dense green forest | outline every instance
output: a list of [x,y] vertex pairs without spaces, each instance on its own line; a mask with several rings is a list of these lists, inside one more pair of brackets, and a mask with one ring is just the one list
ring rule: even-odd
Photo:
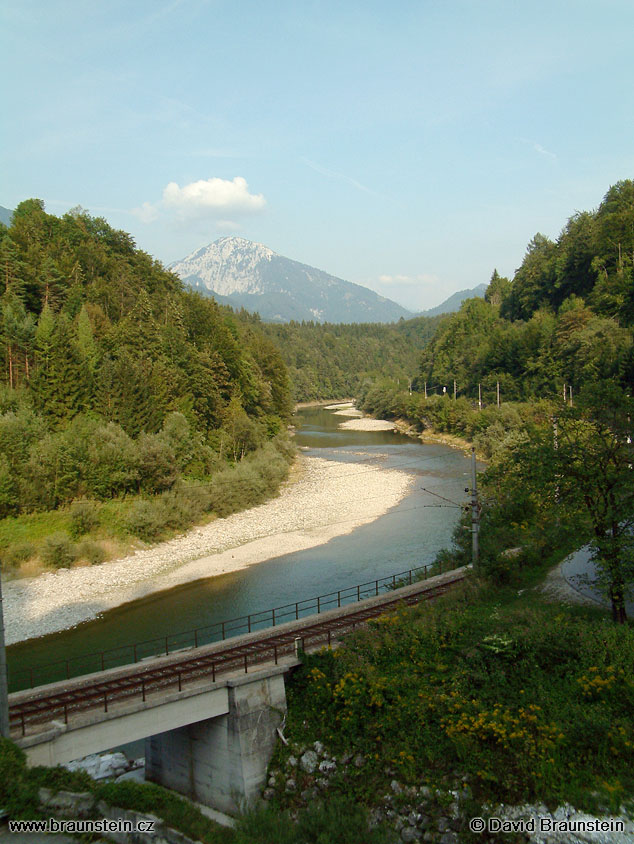
[[[231,311],[184,288],[180,280],[135,246],[131,237],[77,208],[60,218],[46,213],[42,201],[33,199],[23,202],[14,210],[11,227],[0,227],[0,340],[4,364],[0,398],[0,517],[54,509],[78,499],[104,501],[120,495],[168,493],[195,481],[202,502],[181,501],[180,510],[221,509],[232,496],[216,491],[213,502],[200,491],[202,484],[241,462],[252,462],[253,475],[239,478],[248,504],[262,494],[264,466],[273,467],[288,449],[279,439],[292,408],[287,371],[275,346],[256,325],[236,319]],[[278,465],[269,481],[276,483],[283,472]]]
[[[486,497],[482,513],[483,566],[497,581],[513,579],[523,566],[532,565],[557,549],[578,547],[580,542],[591,542],[601,585],[610,600],[615,620],[625,621],[624,595],[634,580],[633,509],[631,472],[634,369],[634,181],[621,181],[610,189],[596,212],[572,216],[555,243],[538,234],[529,244],[524,261],[511,282],[494,273],[484,300],[468,299],[458,313],[445,317],[423,354],[412,394],[392,379],[368,385],[357,394],[361,408],[378,416],[407,419],[418,431],[429,429],[456,434],[471,441],[490,464],[482,480]],[[460,530],[455,538],[463,563],[471,559],[466,533]],[[506,548],[520,549],[514,557],[505,556]]]
[[[458,312],[441,318],[434,335],[421,354],[411,396],[392,378],[365,384],[356,394],[363,408],[371,413],[406,417],[422,428],[426,427],[479,439],[486,456],[490,456],[493,442],[486,446],[484,433],[493,425],[500,438],[523,419],[543,412],[535,404],[540,400],[559,400],[571,404],[580,393],[601,393],[609,383],[630,394],[634,385],[634,182],[626,179],[611,187],[597,210],[571,216],[556,243],[538,234],[530,241],[525,256],[512,281],[494,272],[484,298],[466,300]],[[501,406],[498,412],[498,387]]]
[[262,324],[262,329],[279,348],[288,369],[296,402],[355,396],[363,388],[379,378],[391,377],[407,386],[418,370],[421,350],[432,339],[441,317],[418,317],[391,324],[320,324],[311,322],[280,324]]
[[441,390],[444,385],[452,392],[455,378],[459,395],[477,397],[480,383],[488,401],[494,400],[498,383],[506,400],[532,399],[562,394],[564,382],[576,392],[594,383],[610,381],[631,387],[634,382],[634,182],[626,179],[611,187],[596,212],[578,213],[570,218],[555,243],[539,233],[530,241],[523,261],[511,282],[494,272],[484,299],[469,299],[458,313],[445,317],[423,354],[416,389]]

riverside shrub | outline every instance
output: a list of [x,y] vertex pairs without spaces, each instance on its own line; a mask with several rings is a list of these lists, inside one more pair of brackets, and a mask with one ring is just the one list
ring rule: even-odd
[[36,551],[36,546],[31,542],[27,541],[23,541],[10,544],[2,555],[2,564],[8,568],[15,568],[35,555]]
[[45,538],[40,551],[41,556],[45,564],[53,568],[68,568],[73,563],[77,556],[77,551],[76,547],[70,540],[67,534],[59,532],[50,535]]
[[96,542],[87,540],[77,544],[77,558],[88,562],[92,565],[97,565],[103,563],[106,557],[106,554],[102,546]]
[[455,771],[468,775],[476,798],[482,801],[571,803],[581,808],[595,809],[600,802],[615,807],[634,791],[634,682],[634,629],[616,627],[599,614],[541,603],[532,595],[522,598],[498,591],[471,593],[467,590],[434,603],[384,616],[350,638],[337,651],[306,657],[302,670],[290,685],[287,737],[303,744],[319,738],[337,755],[362,753],[366,761],[362,771],[348,770],[357,793],[370,799],[377,789],[389,789],[390,769],[400,781],[413,784],[453,776]]
[[83,498],[74,500],[70,508],[70,534],[74,540],[97,528],[100,522],[99,503],[89,499]]

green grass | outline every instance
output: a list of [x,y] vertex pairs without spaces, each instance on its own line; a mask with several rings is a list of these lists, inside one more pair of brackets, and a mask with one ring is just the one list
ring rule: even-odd
[[167,825],[204,844],[232,844],[234,837],[233,831],[222,827],[205,816],[193,805],[176,794],[157,785],[130,782],[114,783],[99,783],[83,772],[71,772],[60,766],[53,768],[27,767],[24,752],[7,739],[0,738],[0,804],[12,819],[42,817],[38,799],[38,788],[45,787],[54,791],[89,792],[95,795],[96,800],[102,800],[111,806],[159,816]]
[[[85,533],[77,532],[77,503],[52,511],[25,514],[0,520],[0,553],[4,567],[15,567],[27,542],[33,546],[33,563],[42,565],[47,557],[46,546],[50,537],[75,536],[77,544],[72,543],[72,552],[76,559],[81,559],[81,543],[86,549],[98,542],[104,557],[123,554],[139,545],[139,541],[154,542],[170,539],[197,523],[203,523],[261,503],[276,493],[286,476],[295,451],[292,446],[279,437],[275,442],[268,442],[235,465],[228,465],[209,477],[201,480],[182,480],[169,491],[155,496],[135,495],[94,503],[92,518],[94,526]],[[100,554],[92,553],[88,562],[97,560]]]
[[11,544],[27,541],[39,544],[49,534],[59,532],[70,532],[70,516],[69,511],[57,510],[46,512],[26,514],[15,517],[10,517],[0,520],[0,548],[5,548]]
[[[288,688],[289,710],[286,734],[303,745],[319,738],[336,754],[362,753],[367,761],[363,769],[349,769],[337,786],[362,802],[371,803],[375,795],[387,791],[393,774],[406,784],[428,783],[450,787],[456,770],[468,776],[476,799],[483,802],[544,802],[555,806],[567,800],[580,808],[617,807],[634,796],[634,628],[613,625],[606,615],[591,608],[567,608],[545,602],[535,591],[491,590],[469,584],[460,592],[435,603],[385,616],[346,640],[340,650],[310,657]],[[280,794],[281,805],[294,802]]]

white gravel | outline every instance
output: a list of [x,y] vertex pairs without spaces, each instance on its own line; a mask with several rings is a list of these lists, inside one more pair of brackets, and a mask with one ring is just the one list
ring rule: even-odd
[[[400,501],[413,481],[413,477],[402,471],[374,466],[338,462],[300,455],[298,461],[303,473],[299,480],[284,485],[278,497],[264,504],[196,528],[172,540],[101,565],[48,572],[36,577],[9,581],[3,586],[6,639],[9,644],[68,628],[95,617],[101,612],[161,590],[203,578],[237,570],[266,559],[316,546],[381,516]],[[355,420],[354,424],[376,420]]]
[[354,418],[361,418],[365,415],[362,412],[353,407],[349,407],[334,412],[334,415],[336,415]]
[[340,429],[363,431],[372,431],[395,430],[395,424],[386,420],[380,420],[368,417],[366,418],[354,419],[338,424]]

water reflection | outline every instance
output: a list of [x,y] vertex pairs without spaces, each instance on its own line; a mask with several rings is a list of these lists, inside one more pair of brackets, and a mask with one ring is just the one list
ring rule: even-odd
[[86,652],[99,651],[195,628],[303,599],[431,562],[440,548],[447,546],[460,512],[430,494],[435,492],[460,504],[465,498],[464,487],[468,485],[469,461],[462,453],[441,445],[425,445],[389,431],[372,432],[342,431],[336,426],[347,418],[322,409],[304,410],[296,436],[297,444],[311,454],[334,460],[359,463],[359,496],[363,496],[363,474],[377,465],[399,468],[416,477],[409,494],[393,509],[375,521],[309,550],[280,556],[247,569],[180,586],[120,607],[76,628],[8,648],[9,668],[25,669]]

